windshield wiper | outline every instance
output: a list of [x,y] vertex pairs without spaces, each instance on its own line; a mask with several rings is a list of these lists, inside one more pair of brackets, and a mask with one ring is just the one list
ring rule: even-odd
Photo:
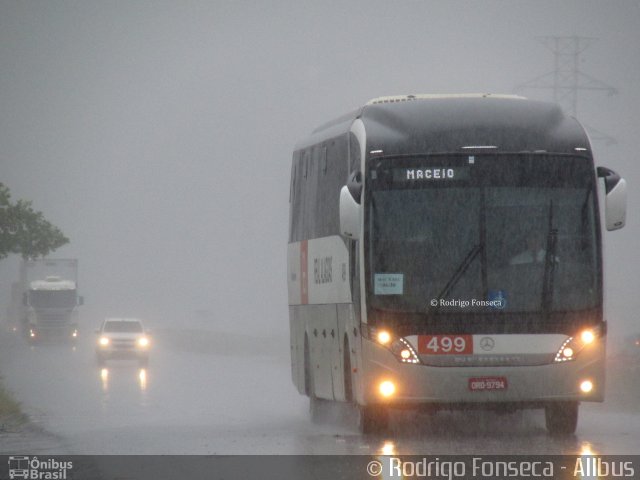
[[546,320],[548,321],[553,301],[554,281],[556,262],[557,229],[553,228],[553,213],[554,215],[553,200],[550,201],[548,220],[547,242],[544,265],[541,307]]
[[[482,252],[484,248],[482,244],[475,244],[457,268],[454,273],[438,296],[438,300],[446,298],[451,291],[462,277],[476,257]],[[429,312],[431,310],[431,306],[428,309]]]
[[[457,284],[478,255],[482,253],[481,260],[481,275],[483,294],[486,298],[488,292],[487,285],[487,262],[485,246],[486,232],[485,201],[485,194],[483,189],[480,196],[479,225],[479,232],[480,238],[478,244],[474,245],[454,272],[452,276],[448,281],[436,299],[445,299]],[[427,312],[433,310],[430,304]]]

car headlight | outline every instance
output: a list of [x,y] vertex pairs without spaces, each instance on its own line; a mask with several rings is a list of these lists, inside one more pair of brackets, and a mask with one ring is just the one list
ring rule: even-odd
[[99,343],[101,346],[105,346],[109,345],[110,342],[108,337],[101,336],[99,340]]
[[138,337],[137,343],[139,347],[146,348],[149,344],[149,339],[146,337],[140,337],[139,339]]

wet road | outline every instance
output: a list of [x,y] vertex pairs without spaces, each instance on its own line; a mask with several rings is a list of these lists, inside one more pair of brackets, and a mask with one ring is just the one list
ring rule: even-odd
[[170,331],[159,330],[154,337],[154,348],[149,366],[143,369],[131,361],[111,361],[102,369],[95,362],[92,335],[80,340],[75,348],[63,345],[39,345],[31,348],[12,334],[0,335],[0,366],[6,387],[12,391],[35,422],[64,439],[65,451],[52,453],[95,454],[414,454],[586,454],[640,454],[640,417],[605,404],[582,405],[577,435],[557,439],[546,434],[542,411],[533,411],[502,415],[486,412],[462,413],[441,413],[434,415],[395,414],[390,431],[383,436],[359,436],[353,424],[354,412],[348,407],[331,408],[326,411],[327,422],[322,425],[313,425],[307,417],[307,401],[294,390],[290,380],[287,339],[252,339],[191,331],[191,338],[178,337]]

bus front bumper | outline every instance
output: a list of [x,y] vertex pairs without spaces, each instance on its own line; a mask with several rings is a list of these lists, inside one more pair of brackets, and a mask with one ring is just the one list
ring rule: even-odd
[[579,401],[602,402],[604,398],[605,378],[604,366],[605,355],[604,342],[581,354],[573,361],[526,366],[489,366],[441,367],[401,363],[385,348],[365,340],[363,344],[363,358],[367,359],[360,372],[361,397],[357,401],[363,405],[382,404],[399,407],[437,406],[460,407],[471,407],[486,404],[518,404],[523,408],[537,408],[552,402],[565,401]]

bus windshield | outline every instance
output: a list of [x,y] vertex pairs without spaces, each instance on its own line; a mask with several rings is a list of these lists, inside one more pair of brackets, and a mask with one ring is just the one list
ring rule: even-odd
[[365,234],[367,289],[370,306],[377,309],[417,313],[478,312],[493,313],[577,311],[597,307],[600,296],[600,278],[597,246],[595,182],[593,168],[588,158],[545,154],[517,155],[461,155],[371,160],[367,176],[368,185]]

